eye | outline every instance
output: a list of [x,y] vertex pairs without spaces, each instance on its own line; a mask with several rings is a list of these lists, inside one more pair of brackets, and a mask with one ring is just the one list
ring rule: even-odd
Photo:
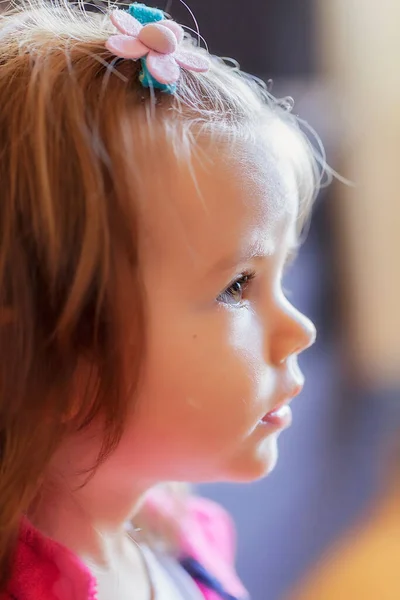
[[243,301],[243,295],[249,284],[255,277],[255,272],[245,272],[238,278],[234,281],[218,296],[217,301],[235,306],[240,306]]

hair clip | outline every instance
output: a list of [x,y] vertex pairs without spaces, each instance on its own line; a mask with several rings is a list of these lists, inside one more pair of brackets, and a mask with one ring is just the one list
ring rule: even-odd
[[175,22],[164,18],[162,11],[150,8],[145,5],[135,3],[129,7],[129,11],[117,9],[112,12],[110,17],[113,24],[120,33],[111,36],[106,43],[106,48],[116,56],[126,59],[141,60],[142,66],[142,71],[139,78],[144,87],[155,87],[171,93],[175,91],[181,68],[195,72],[207,72],[210,64],[209,58],[182,46],[184,32],[183,28]]

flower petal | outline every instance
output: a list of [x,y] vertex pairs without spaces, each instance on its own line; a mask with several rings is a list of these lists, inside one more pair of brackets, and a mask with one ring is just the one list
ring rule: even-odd
[[138,20],[133,17],[127,12],[123,10],[117,9],[111,13],[110,17],[111,21],[116,28],[123,34],[135,37],[137,37],[141,30],[142,26]]
[[146,64],[149,72],[159,83],[168,85],[174,83],[179,79],[180,73],[180,69],[173,55],[169,54],[165,55],[160,54],[154,51],[150,51],[146,60]]
[[136,59],[141,58],[148,53],[148,48],[138,40],[135,38],[127,35],[117,34],[118,35],[111,36],[106,43],[106,48],[113,54],[119,57],[129,59]]
[[178,43],[178,44],[182,42],[184,35],[184,31],[182,27],[177,23],[175,21],[164,19],[166,20],[163,20],[158,23],[159,25],[167,28],[174,33],[175,36]]
[[190,50],[184,49],[180,46],[173,55],[178,65],[188,70],[196,72],[204,72],[208,71],[210,66],[210,62],[207,57],[197,53]]
[[176,50],[178,45],[174,33],[167,28],[162,26],[158,23],[155,23],[144,26],[139,35],[138,38],[147,48],[161,54],[172,54]]

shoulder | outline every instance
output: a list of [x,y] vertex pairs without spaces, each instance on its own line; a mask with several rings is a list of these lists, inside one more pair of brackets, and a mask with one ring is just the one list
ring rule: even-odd
[[236,549],[236,533],[234,524],[232,519],[228,512],[221,506],[215,502],[205,498],[197,496],[193,496],[187,499],[186,526],[183,532],[182,531],[184,540],[192,549],[202,553],[208,553],[212,549],[220,558],[229,563],[233,563],[235,559]]
[[[236,543],[236,532],[232,518],[226,510],[214,501],[195,495],[187,495],[180,503],[178,518],[179,540],[179,549],[182,559],[190,558],[202,565],[211,576],[215,577],[232,596],[238,598],[247,598],[248,595],[236,572],[235,565]],[[167,494],[158,492],[148,497],[148,501],[153,511],[176,520],[176,507]]]
[[186,526],[182,538],[183,551],[188,555],[194,558],[206,568],[208,572],[218,580],[226,591],[236,598],[247,598],[248,594],[238,576],[235,567],[236,541],[236,533],[233,521],[227,511],[215,502],[201,497],[194,496],[188,499],[188,505]]
[[89,572],[79,560],[65,548],[45,537],[31,525],[25,518],[21,523],[20,531],[14,556],[11,577],[5,595],[0,596],[1,599],[12,598],[27,600],[41,600],[45,598],[49,600],[92,600],[95,596],[95,583]]

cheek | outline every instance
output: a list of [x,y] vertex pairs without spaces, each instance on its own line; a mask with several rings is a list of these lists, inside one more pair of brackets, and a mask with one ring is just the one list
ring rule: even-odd
[[266,393],[265,386],[265,364],[263,358],[261,328],[249,311],[243,309],[239,311],[218,311],[208,319],[199,319],[186,324],[181,318],[179,329],[175,326],[173,335],[158,329],[149,349],[142,406],[154,426],[165,433],[179,430],[179,437],[192,437],[208,435],[211,440],[217,435],[221,441],[236,431],[238,436],[244,435],[253,427]]

